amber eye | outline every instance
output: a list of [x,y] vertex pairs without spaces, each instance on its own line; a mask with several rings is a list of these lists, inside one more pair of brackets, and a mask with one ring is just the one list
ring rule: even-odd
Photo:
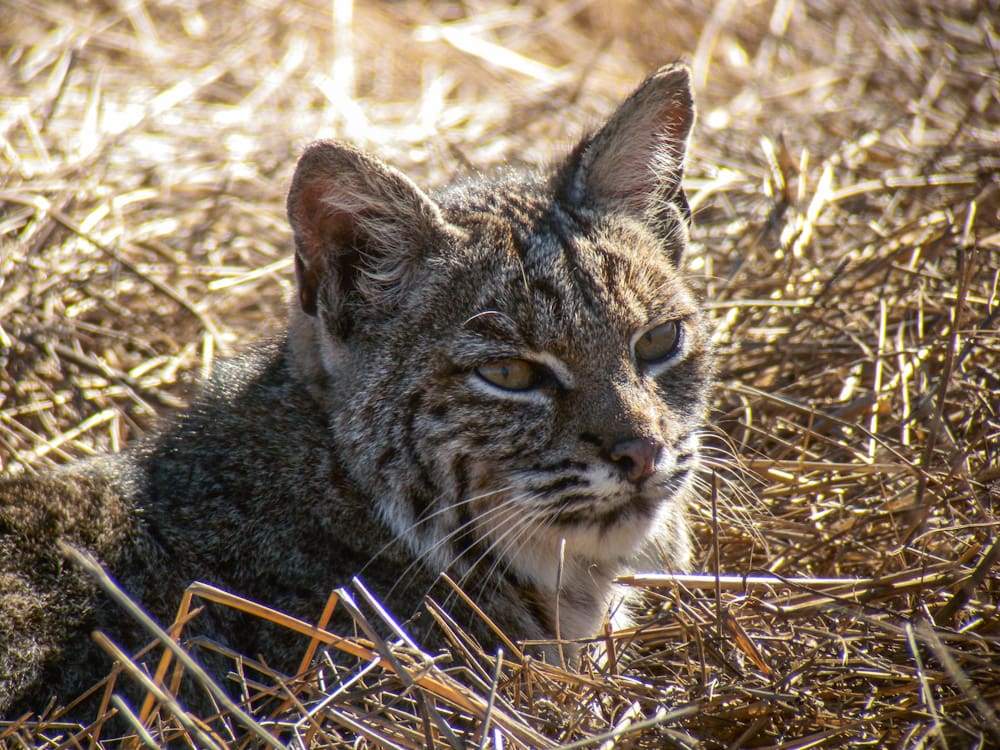
[[651,328],[638,337],[634,345],[635,356],[641,363],[657,363],[669,357],[677,350],[681,335],[681,325],[679,321],[670,321]]
[[539,381],[539,374],[537,366],[527,361],[518,359],[509,359],[490,363],[477,368],[478,375],[493,385],[512,391],[522,391],[531,389],[537,386]]

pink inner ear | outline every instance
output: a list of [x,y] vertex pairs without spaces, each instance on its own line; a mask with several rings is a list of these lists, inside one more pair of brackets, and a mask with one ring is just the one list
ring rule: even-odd
[[321,181],[316,181],[300,189],[295,203],[291,212],[291,222],[298,239],[300,249],[306,254],[304,260],[309,267],[315,268],[323,252],[323,230],[325,207],[322,199],[325,193],[324,187]]
[[338,210],[335,203],[331,198],[331,185],[328,180],[317,179],[300,188],[297,200],[291,212],[292,223],[307,266],[313,269],[318,269],[331,260],[327,256],[338,243],[348,242],[356,227],[356,217],[348,211]]
[[684,107],[673,105],[651,111],[643,121],[632,123],[613,148],[605,155],[601,165],[604,171],[600,179],[608,195],[627,202],[631,208],[641,209],[660,185],[671,180],[670,174],[680,171],[688,113]]

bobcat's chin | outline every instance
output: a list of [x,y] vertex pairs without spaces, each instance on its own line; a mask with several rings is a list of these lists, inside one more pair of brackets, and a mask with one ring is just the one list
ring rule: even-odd
[[[560,544],[565,538],[565,552],[601,565],[624,568],[643,552],[645,546],[663,532],[663,518],[672,518],[682,512],[693,483],[693,471],[687,469],[673,472],[658,472],[639,488],[621,482],[613,494],[595,494],[588,509],[591,520],[583,520],[583,512],[578,520],[553,524],[547,533],[553,543]],[[678,567],[683,567],[684,560],[671,560]],[[671,533],[687,533],[685,529]]]

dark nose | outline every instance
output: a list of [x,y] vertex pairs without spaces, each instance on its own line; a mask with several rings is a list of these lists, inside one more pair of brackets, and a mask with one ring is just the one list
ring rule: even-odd
[[639,484],[654,472],[656,460],[664,444],[653,438],[636,438],[618,442],[611,449],[609,456],[613,462],[618,463],[629,481],[635,484]]

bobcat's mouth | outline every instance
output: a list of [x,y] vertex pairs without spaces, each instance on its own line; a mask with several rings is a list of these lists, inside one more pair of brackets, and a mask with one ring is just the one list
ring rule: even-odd
[[511,495],[521,498],[516,502],[524,511],[536,516],[538,524],[563,529],[588,526],[604,530],[620,524],[634,524],[652,520],[665,503],[673,502],[685,491],[698,464],[698,449],[694,446],[688,452],[670,454],[661,461],[652,474],[639,483],[631,481],[614,465],[601,462],[562,462],[546,467],[535,467],[510,477]]
[[[524,556],[528,550],[558,550],[565,539],[567,553],[598,561],[620,561],[631,556],[658,530],[662,516],[680,508],[692,486],[699,463],[698,441],[693,435],[663,450],[652,474],[638,482],[629,479],[619,465],[602,460],[557,459],[551,462],[540,462],[496,476],[496,467],[480,464],[470,473],[479,480],[472,485],[479,498],[468,507],[474,518],[468,520],[479,540],[500,551],[502,556]],[[487,489],[498,484],[504,489]]]
[[604,531],[615,525],[653,519],[661,506],[676,499],[688,485],[696,464],[696,456],[692,455],[676,465],[671,472],[657,471],[640,486],[622,480],[607,471],[596,481],[584,481],[579,488],[554,496],[546,504],[552,509],[551,516],[554,525],[565,527],[569,526],[596,525]]

